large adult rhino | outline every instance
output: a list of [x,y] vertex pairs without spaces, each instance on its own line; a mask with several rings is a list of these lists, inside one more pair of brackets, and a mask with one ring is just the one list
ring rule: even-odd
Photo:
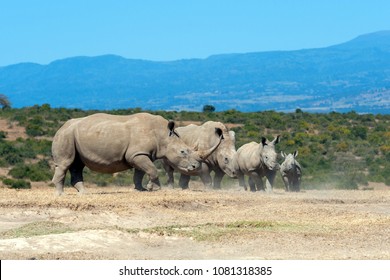
[[[198,126],[198,125],[191,124],[187,126],[177,128],[178,133],[187,145],[201,149],[209,149],[217,144],[217,139],[211,135],[215,128],[218,128],[222,130],[223,140],[216,150],[201,164],[201,170],[196,170],[186,171],[178,170],[181,174],[179,182],[179,185],[184,189],[188,188],[190,176],[200,176],[204,185],[209,187],[220,188],[221,181],[224,175],[226,174],[231,177],[236,177],[234,159],[236,153],[235,142],[235,135],[234,131],[229,131],[225,125],[220,122],[208,121],[203,124]],[[173,186],[174,180],[173,174],[174,168],[166,164],[164,165],[168,175],[168,185]],[[214,177],[212,180],[210,172],[214,171]]]
[[142,186],[142,180],[145,172],[149,177],[148,189],[159,186],[158,172],[152,161],[162,158],[179,170],[186,172],[200,169],[201,161],[206,159],[220,144],[222,136],[222,131],[214,131],[210,137],[215,137],[215,145],[207,149],[196,151],[192,149],[181,140],[175,130],[175,122],[167,120],[160,116],[142,113],[126,116],[122,116],[99,113],[82,118],[68,120],[59,130],[54,137],[52,145],[52,153],[55,166],[55,172],[52,181],[55,185],[58,195],[63,194],[64,180],[67,170],[71,172],[71,184],[82,193],[84,191],[82,170],[85,166],[94,171],[105,173],[113,173],[126,170],[135,167],[134,182],[136,190],[145,190]]
[[251,191],[264,190],[262,178],[266,177],[266,188],[268,192],[272,192],[273,184],[277,170],[279,169],[279,165],[277,162],[277,154],[275,150],[275,145],[281,140],[279,135],[269,142],[266,138],[262,137],[261,143],[252,142],[245,144],[238,149],[235,160],[238,180],[239,178],[239,185],[247,191],[247,187],[245,181],[245,175],[249,176],[248,183]]
[[280,166],[280,170],[284,184],[285,184],[285,190],[288,191],[299,192],[300,190],[301,179],[302,173],[302,169],[296,158],[298,155],[298,151],[294,151],[294,153],[289,153],[287,156],[282,150],[281,154],[284,159],[283,163]]

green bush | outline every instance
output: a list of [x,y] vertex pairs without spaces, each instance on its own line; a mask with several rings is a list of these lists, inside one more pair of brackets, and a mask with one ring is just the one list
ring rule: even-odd
[[24,180],[18,179],[15,180],[15,179],[6,178],[2,180],[4,184],[9,186],[9,188],[18,189],[30,189],[31,187],[31,183]]
[[23,164],[25,163],[15,165],[10,171],[9,174],[10,175],[15,178],[20,179],[29,179],[32,181],[47,181],[51,179],[52,175],[52,171],[50,170],[50,166],[46,160],[42,160],[35,164]]

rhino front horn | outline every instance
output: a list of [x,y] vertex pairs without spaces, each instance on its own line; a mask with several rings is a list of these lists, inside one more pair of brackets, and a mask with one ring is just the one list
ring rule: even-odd
[[222,130],[219,128],[215,128],[215,132],[219,139],[218,143],[214,146],[207,150],[199,151],[198,154],[201,159],[202,160],[206,160],[218,147],[223,139],[224,139]]

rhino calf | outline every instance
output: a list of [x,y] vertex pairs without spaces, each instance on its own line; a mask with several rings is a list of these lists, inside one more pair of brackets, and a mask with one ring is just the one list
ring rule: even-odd
[[[226,174],[230,177],[235,177],[234,157],[236,153],[235,142],[235,135],[234,131],[229,131],[225,125],[220,122],[208,121],[203,124],[198,126],[198,125],[191,124],[187,126],[177,128],[177,131],[183,140],[187,145],[201,149],[208,149],[216,144],[216,139],[211,135],[216,128],[222,130],[223,140],[216,150],[205,160],[201,164],[201,169],[189,172],[185,172],[178,170],[181,174],[180,177],[179,184],[182,189],[187,189],[190,181],[190,176],[199,176],[205,186],[209,187],[213,186],[215,189],[219,189],[221,184],[222,178]],[[173,187],[174,181],[173,173],[174,168],[165,163],[163,164],[168,176],[168,185]],[[214,171],[214,178],[211,177],[211,172]]]
[[279,168],[279,164],[277,162],[277,154],[275,150],[275,146],[280,140],[279,134],[272,142],[263,137],[261,143],[252,142],[245,144],[237,150],[235,161],[236,165],[236,169],[238,172],[239,185],[246,190],[245,175],[249,176],[248,182],[251,191],[260,191],[264,190],[264,187],[262,179],[264,176],[266,179],[266,188],[268,192],[272,192],[274,179],[275,179],[276,173]]
[[83,179],[83,168],[86,166],[93,171],[104,173],[113,173],[126,170],[135,167],[134,176],[135,189],[142,191],[146,190],[142,185],[142,179],[146,173],[149,177],[148,188],[152,189],[160,186],[157,169],[153,163],[156,159],[163,159],[179,170],[186,172],[194,171],[201,167],[201,161],[206,159],[219,145],[222,137],[220,132],[217,136],[217,142],[215,146],[204,150],[196,151],[185,144],[175,130],[175,122],[167,120],[160,116],[144,113],[140,113],[126,116],[112,115],[100,113],[81,118],[73,119],[68,121],[58,130],[53,139],[52,146],[52,154],[55,165],[55,171],[52,181],[56,187],[57,195],[63,194],[65,174],[69,170],[71,174],[71,184],[81,192],[84,192]]
[[280,169],[283,181],[285,185],[285,191],[299,192],[300,190],[301,177],[302,173],[301,171],[301,167],[296,158],[298,155],[298,151],[294,151],[293,155],[291,153],[287,155],[282,151],[281,154],[285,161],[281,164]]

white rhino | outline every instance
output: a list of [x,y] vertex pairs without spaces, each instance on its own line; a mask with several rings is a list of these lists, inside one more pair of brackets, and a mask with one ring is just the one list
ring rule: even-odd
[[[223,140],[216,150],[201,164],[201,169],[189,172],[179,170],[181,174],[179,184],[183,189],[189,188],[188,187],[190,176],[200,176],[203,183],[208,187],[220,188],[221,181],[224,175],[226,174],[231,177],[236,177],[234,159],[236,153],[235,142],[235,135],[234,131],[229,131],[225,125],[220,122],[208,121],[199,126],[193,124],[183,127],[178,127],[177,130],[183,140],[187,145],[200,148],[198,149],[209,149],[217,144],[217,139],[211,135],[215,128],[218,128],[222,130]],[[164,167],[168,175],[168,185],[173,186],[174,180],[173,174],[174,168],[164,163]],[[214,178],[212,181],[211,174],[209,174],[214,170]]]
[[248,183],[251,191],[264,190],[262,178],[266,177],[266,188],[268,192],[272,192],[273,184],[276,173],[279,168],[279,164],[277,162],[277,154],[275,150],[275,146],[280,140],[279,134],[272,142],[263,137],[261,143],[252,142],[245,144],[238,149],[235,159],[236,168],[240,186],[247,190],[245,179],[245,175],[249,176]]
[[66,122],[55,134],[52,145],[52,153],[55,166],[55,171],[52,181],[55,185],[58,195],[63,194],[64,181],[67,170],[71,172],[71,184],[82,193],[84,191],[82,170],[85,166],[94,171],[105,173],[113,173],[126,170],[135,167],[134,182],[136,190],[145,190],[142,186],[142,180],[145,173],[149,176],[148,190],[160,186],[157,169],[152,161],[162,158],[179,170],[187,172],[200,169],[200,162],[205,159],[217,148],[221,141],[222,131],[216,131],[209,137],[215,137],[215,146],[201,151],[195,151],[187,146],[179,137],[174,128],[176,123],[167,120],[160,116],[142,113],[126,116],[122,116],[99,113],[82,118],[72,119]]
[[301,167],[296,158],[298,155],[298,151],[294,151],[293,155],[291,153],[287,155],[282,151],[281,154],[283,158],[285,158],[284,162],[280,165],[280,170],[284,184],[285,184],[285,190],[288,191],[292,191],[299,192],[300,190],[300,185],[301,181],[302,171]]

